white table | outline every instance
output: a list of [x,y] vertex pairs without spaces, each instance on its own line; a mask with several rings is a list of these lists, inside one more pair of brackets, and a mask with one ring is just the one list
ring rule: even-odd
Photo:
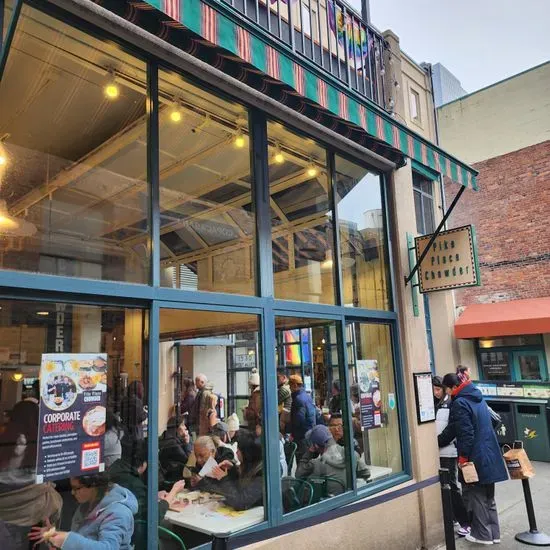
[[370,472],[370,476],[368,480],[360,478],[357,479],[357,487],[359,488],[365,486],[366,484],[378,479],[389,476],[393,472],[392,468],[387,467],[383,467],[368,465],[368,468]]
[[236,516],[229,516],[215,511],[215,504],[211,503],[205,504],[191,504],[179,512],[169,510],[165,516],[165,520],[176,525],[219,538],[227,537],[233,533],[250,527],[263,521],[265,516],[263,506],[249,509]]

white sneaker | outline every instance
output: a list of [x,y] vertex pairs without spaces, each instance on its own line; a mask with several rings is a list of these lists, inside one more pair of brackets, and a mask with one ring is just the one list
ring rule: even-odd
[[461,537],[464,537],[470,534],[471,527],[460,527],[460,528],[456,530],[456,534]]
[[499,544],[501,543],[501,539],[493,539],[493,543],[495,544]]
[[486,545],[493,545],[493,541],[485,541],[479,540],[474,537],[470,534],[469,534],[465,536],[465,539],[469,542],[477,544]]

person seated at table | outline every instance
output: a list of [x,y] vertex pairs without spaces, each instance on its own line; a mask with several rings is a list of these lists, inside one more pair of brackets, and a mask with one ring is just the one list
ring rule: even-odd
[[106,473],[93,474],[69,479],[73,494],[79,505],[72,519],[71,532],[57,531],[47,519],[43,527],[33,527],[29,535],[30,539],[36,541],[36,546],[40,543],[45,542],[51,547],[67,550],[95,550],[106,549],[131,550],[133,546],[131,541],[134,529],[134,515],[138,510],[138,504],[137,500],[131,491],[116,484],[111,483]]
[[200,436],[194,441],[193,453],[185,468],[191,472],[190,483],[191,487],[195,487],[204,479],[199,474],[203,467],[210,458],[214,458],[216,454],[216,446],[211,436]]
[[240,425],[239,417],[236,413],[232,413],[227,419],[228,433],[230,440],[233,441],[237,439],[239,433]]
[[[334,439],[338,445],[343,446],[345,445],[344,438],[344,434],[343,419],[341,414],[333,414],[330,418],[328,425],[330,431]],[[358,442],[355,436],[353,440],[354,448],[355,452],[361,455],[361,449]]]
[[[328,493],[334,495],[342,493],[347,482],[346,469],[347,464],[344,447],[337,444],[328,428],[323,425],[317,425],[306,433],[306,442],[309,450],[299,460],[295,477],[305,479],[312,476],[319,477],[332,477],[340,482],[327,481]],[[357,477],[368,478],[370,474],[364,461],[356,452]]]
[[[147,521],[147,486],[143,479],[147,468],[147,462],[148,452],[146,440],[124,440],[122,448],[122,457],[113,463],[108,472],[111,481],[131,491],[138,501],[138,511],[135,518]],[[159,504],[158,505],[158,512],[159,522],[163,519],[170,506],[176,501],[177,494],[182,491],[185,485],[184,479],[175,482],[170,492],[162,491],[158,493]]]
[[229,426],[224,422],[220,421],[211,428],[211,432],[210,434],[216,446],[216,451],[215,460],[219,463],[225,459],[233,461],[238,465],[238,461],[236,454],[238,445],[237,442],[232,440],[229,434]]
[[159,461],[162,469],[164,482],[172,482],[181,478],[182,471],[186,464],[193,450],[190,435],[184,420],[177,421],[176,417],[172,417],[168,420],[166,430],[159,439]]
[[[262,447],[259,439],[251,431],[243,431],[239,434],[237,455],[240,462],[240,466],[235,465],[229,461],[225,460],[215,467],[212,473],[214,479],[206,478],[200,483],[200,489],[207,492],[214,492],[224,496],[226,504],[236,510],[245,510],[262,505],[263,497]],[[231,469],[237,469],[238,475],[236,479],[231,479],[228,474]]]

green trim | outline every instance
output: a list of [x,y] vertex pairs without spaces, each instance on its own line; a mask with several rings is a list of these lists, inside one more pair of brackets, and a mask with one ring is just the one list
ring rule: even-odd
[[252,64],[265,73],[267,69],[266,58],[266,44],[257,37],[251,34],[250,36],[250,40],[251,58]]
[[472,251],[476,276],[477,284],[471,286],[481,286],[481,274],[479,260],[478,251],[477,236],[475,226],[471,224],[472,247]]
[[392,146],[393,146],[393,124],[392,124],[388,121],[384,119],[383,120],[383,132],[385,141]]
[[293,64],[292,60],[288,57],[284,55],[280,55],[280,72],[281,80],[286,84],[293,88],[296,88],[294,73]]
[[413,158],[411,161],[412,170],[418,173],[431,181],[439,181],[439,176],[438,172],[427,167],[415,160]]
[[180,5],[182,16],[182,24],[197,34],[201,34],[201,6],[202,4],[200,0],[181,0]]
[[236,24],[228,18],[222,17],[218,17],[218,42],[220,46],[233,53],[238,54],[236,34],[237,30]]
[[348,98],[348,112],[350,121],[359,126],[361,126],[361,122],[359,112],[359,106],[358,102],[351,98]]
[[331,86],[327,86],[327,105],[329,110],[339,116],[340,115],[339,102],[339,93],[337,89]]
[[312,73],[304,69],[305,92],[305,96],[313,101],[318,102],[318,80],[316,76]]

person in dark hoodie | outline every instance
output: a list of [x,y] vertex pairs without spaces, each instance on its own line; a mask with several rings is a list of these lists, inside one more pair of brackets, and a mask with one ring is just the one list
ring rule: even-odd
[[475,466],[479,480],[477,483],[463,484],[464,495],[471,517],[471,532],[465,537],[469,542],[486,545],[500,542],[500,530],[495,498],[495,483],[507,480],[508,475],[492,423],[489,409],[480,391],[468,379],[463,381],[454,373],[446,374],[442,382],[447,394],[451,396],[452,401],[448,427],[439,436],[439,445],[448,444],[456,437],[459,467],[471,461]]
[[[126,440],[123,445],[122,457],[114,462],[109,471],[109,477],[111,481],[131,491],[138,501],[138,510],[135,518],[146,521],[147,519],[147,486],[143,480],[147,467],[147,440],[137,440],[130,442]],[[185,483],[182,479],[174,483],[170,492],[162,491],[159,492],[158,516],[160,521],[163,519],[170,506],[176,499],[177,494],[185,488]]]
[[290,417],[290,432],[294,441],[297,445],[296,460],[298,461],[307,450],[305,443],[305,434],[316,425],[316,409],[311,397],[305,390],[301,375],[292,375],[289,379],[289,383],[292,394],[292,401]]
[[193,450],[190,434],[184,421],[182,420],[178,423],[176,417],[172,417],[168,420],[166,430],[159,439],[159,460],[163,473],[164,481],[171,482],[181,479],[182,472]]
[[[469,516],[464,503],[460,486],[458,480],[458,462],[456,445],[454,440],[448,443],[443,441],[446,444],[439,447],[440,462],[440,468],[449,469],[452,504],[454,520],[460,525],[456,532],[459,536],[463,537],[469,534],[470,530]],[[441,376],[434,376],[432,380],[433,391],[436,414],[436,429],[438,435],[442,433],[449,424],[451,401],[450,396],[446,394]]]
[[51,546],[65,550],[133,550],[131,541],[134,529],[134,515],[138,510],[138,503],[131,491],[109,481],[107,474],[88,475],[70,479],[73,494],[79,505],[73,517],[70,532],[58,531],[47,520],[45,527],[33,527],[28,537],[38,543],[45,542]]

